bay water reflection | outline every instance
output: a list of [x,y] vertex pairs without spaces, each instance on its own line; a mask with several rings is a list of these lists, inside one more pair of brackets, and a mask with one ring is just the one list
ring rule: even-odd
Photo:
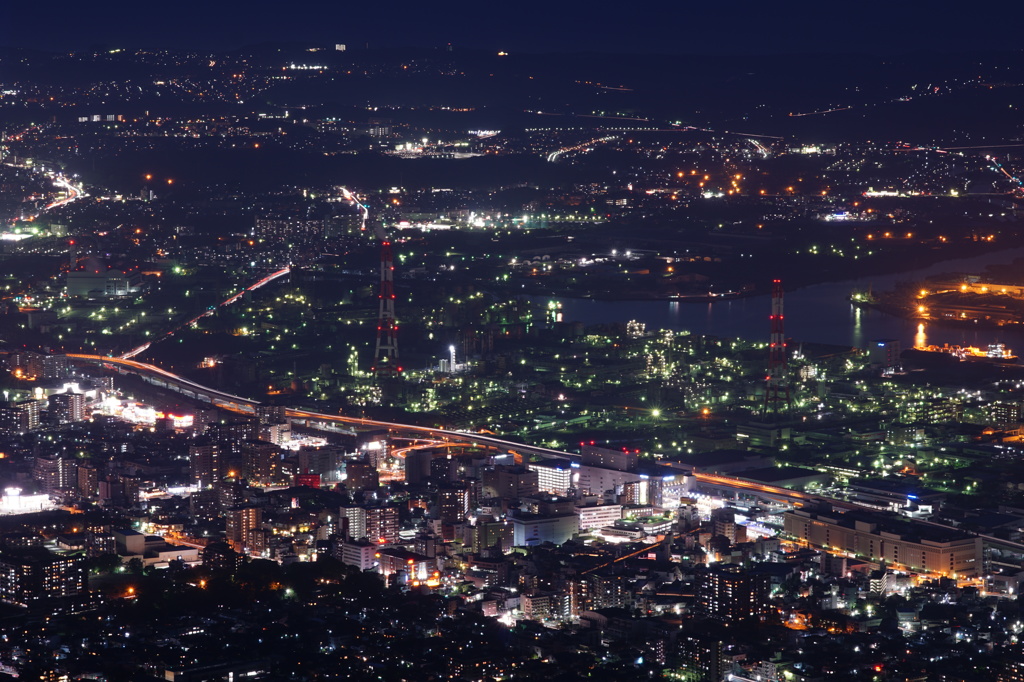
[[[980,274],[986,265],[1009,263],[1018,258],[1024,258],[1024,248],[1017,248],[965,259],[944,261],[920,270],[813,285],[785,293],[785,334],[795,342],[824,343],[861,348],[874,339],[899,339],[905,349],[919,343],[985,346],[997,342],[1004,343],[1016,353],[1024,352],[1024,329],[957,327],[929,323],[922,327],[917,320],[904,319],[872,309],[854,307],[848,299],[854,289],[882,291],[890,290],[899,282],[914,282],[928,275],[950,272]],[[646,323],[648,329],[686,330],[697,334],[767,340],[769,333],[770,295],[709,303],[696,303],[672,301],[608,301],[555,297],[562,305],[563,321],[581,321],[586,325],[636,320]]]

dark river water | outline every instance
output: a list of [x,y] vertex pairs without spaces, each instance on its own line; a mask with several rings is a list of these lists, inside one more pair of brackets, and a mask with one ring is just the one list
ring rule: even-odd
[[[814,285],[784,293],[785,334],[796,342],[824,343],[860,347],[875,339],[899,339],[905,349],[916,343],[970,345],[982,347],[990,343],[1002,342],[1016,352],[1024,352],[1024,330],[950,327],[929,323],[920,328],[918,322],[886,314],[876,310],[856,308],[848,302],[851,290],[872,288],[880,292],[889,290],[898,282],[915,281],[928,275],[950,272],[981,273],[986,265],[1007,263],[1024,256],[1024,247],[965,259],[944,261],[920,270]],[[722,337],[737,337],[752,340],[767,340],[769,333],[770,295],[711,303],[655,301],[598,301],[589,299],[557,298],[562,304],[563,320],[591,324],[636,321],[644,322],[649,330],[666,328]]]

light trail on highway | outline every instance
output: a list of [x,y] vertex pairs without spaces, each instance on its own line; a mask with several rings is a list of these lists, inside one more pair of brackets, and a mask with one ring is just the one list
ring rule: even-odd
[[103,356],[84,354],[65,354],[70,358],[129,368],[141,374],[152,375],[180,384],[191,389],[196,393],[211,397],[210,401],[216,404],[212,398],[223,396],[226,400],[235,402],[240,405],[248,405],[254,410],[258,402],[245,398],[207,387],[156,366],[121,357]]
[[361,230],[366,231],[369,214],[368,208],[363,204],[361,203],[356,195],[345,187],[341,187],[342,195],[349,201],[356,205],[360,210],[362,215]]
[[178,325],[154,340],[146,342],[120,355],[120,359],[130,359],[148,350],[152,345],[173,335],[184,328],[195,324],[204,317],[214,314],[220,308],[230,305],[240,299],[246,293],[262,287],[266,284],[290,273],[292,268],[288,266],[264,277],[226,299],[216,306],[211,307],[202,313]]
[[[243,297],[245,293],[253,291],[281,277],[290,274],[291,266],[289,265],[264,277],[229,297],[217,305],[167,331],[158,338],[144,343],[120,355],[121,359],[131,359],[148,350],[152,345],[173,335],[182,329],[195,324],[200,320],[215,313],[218,309],[232,304]],[[369,214],[368,208],[360,202],[357,196],[346,188],[342,187],[341,190],[345,198],[359,208],[362,218],[362,229],[365,230]]]
[[[291,408],[287,408],[285,414],[290,419],[341,423],[370,428],[382,428],[407,433],[421,434],[429,438],[482,445],[489,445],[504,449],[565,459],[572,457],[572,453],[500,439],[492,436],[462,431],[330,414]],[[122,367],[143,375],[153,376],[180,386],[218,406],[252,414],[261,402],[205,386],[152,364],[140,362],[129,358],[83,354],[67,354],[68,358]]]
[[[457,443],[491,446],[508,451],[535,454],[558,459],[573,459],[579,456],[574,453],[521,443],[479,433],[323,413],[286,407],[285,414],[289,419],[298,420],[341,423],[366,428],[382,428],[403,433],[416,434],[435,442],[429,447],[449,447]],[[141,374],[149,374],[182,386],[220,406],[240,412],[253,413],[259,402],[202,385],[154,365],[125,358],[80,354],[67,354],[70,358],[125,367]],[[731,477],[696,472],[692,474],[698,483],[716,485],[768,495],[798,504],[819,501],[826,501],[848,509],[872,509],[866,506]]]
[[562,155],[575,151],[589,151],[590,148],[600,143],[615,140],[617,136],[612,135],[599,138],[595,138],[591,140],[574,145],[561,148],[552,152],[547,155],[547,161],[550,163],[556,163]]
[[[368,428],[384,428],[399,432],[415,434],[442,444],[447,443],[460,443],[492,446],[515,452],[525,452],[560,459],[574,459],[578,454],[511,441],[488,435],[463,431],[316,412],[294,408],[286,408],[285,415],[290,419],[341,423]],[[188,388],[193,392],[208,399],[216,405],[242,412],[253,413],[260,402],[205,386],[157,366],[125,358],[82,354],[67,354],[69,358],[124,367],[144,375],[152,375]],[[824,500],[852,508],[869,509],[865,506],[740,479],[712,474],[693,473],[695,480],[699,483],[718,485],[760,493],[803,503]]]
[[[381,428],[400,432],[418,434],[438,442],[430,447],[450,447],[449,443],[491,446],[515,453],[529,453],[557,459],[575,459],[578,454],[519,443],[477,433],[316,412],[286,407],[285,416],[290,419],[343,423],[366,428]],[[225,409],[252,414],[260,402],[210,388],[153,365],[123,358],[82,354],[67,354],[69,358],[130,368],[141,374],[154,375],[189,388],[196,394]],[[878,512],[876,507],[721,475],[693,472],[692,476],[698,483],[721,486],[760,494],[769,498],[780,499],[801,507],[806,504],[824,503],[840,509]],[[1024,544],[983,534],[975,534],[987,542],[1024,551]],[[957,529],[919,518],[916,522],[949,531]]]
[[65,198],[56,200],[44,207],[42,211],[45,211],[65,205],[77,199],[81,196],[83,191],[81,187],[75,187],[66,177],[57,174],[54,178],[54,184],[64,189],[68,194]]
[[[66,192],[66,196],[60,199],[56,199],[45,206],[39,211],[42,213],[66,205],[80,198],[84,195],[84,189],[80,186],[76,187],[69,179],[62,175],[55,173],[47,173],[52,179],[54,184],[62,189]],[[8,163],[4,165],[7,165],[13,168],[24,168],[26,167]],[[24,218],[30,221],[36,219],[39,215],[35,215]],[[14,218],[10,220],[11,224],[16,223],[20,218]]]

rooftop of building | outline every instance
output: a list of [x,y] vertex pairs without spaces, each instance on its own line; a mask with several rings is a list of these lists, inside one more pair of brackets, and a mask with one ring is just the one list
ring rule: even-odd
[[677,454],[670,457],[671,461],[681,463],[693,467],[703,467],[716,465],[737,463],[749,460],[763,460],[768,458],[763,454],[741,449],[720,449],[707,452],[687,453]]
[[797,510],[789,513],[825,520],[830,519],[839,526],[852,529],[856,527],[857,522],[870,526],[870,532],[884,532],[894,534],[907,541],[926,541],[940,543],[954,542],[973,538],[972,534],[952,528],[939,526],[921,522],[893,513],[862,510],[854,510],[841,513],[826,508],[807,510]]
[[765,483],[779,483],[795,479],[800,479],[808,477],[827,477],[828,475],[818,471],[801,467],[791,466],[784,466],[782,467],[766,467],[748,470],[744,471],[738,475],[745,479],[757,481]]

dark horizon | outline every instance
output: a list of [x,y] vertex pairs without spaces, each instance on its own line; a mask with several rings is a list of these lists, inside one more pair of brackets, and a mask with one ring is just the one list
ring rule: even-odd
[[[569,58],[588,56],[634,58],[693,58],[697,59],[742,60],[762,58],[799,58],[806,59],[818,57],[834,59],[851,58],[912,58],[931,55],[945,59],[968,58],[974,56],[1024,54],[1024,48],[992,48],[976,47],[957,50],[938,50],[926,47],[887,51],[853,48],[842,50],[807,49],[723,54],[699,51],[681,52],[632,50],[604,51],[583,48],[562,50],[552,49],[522,50],[515,51],[497,50],[490,47],[453,44],[371,44],[356,45],[345,43],[346,49],[344,53],[434,53],[448,50],[464,55],[471,54],[513,57],[519,56],[540,57],[548,56]],[[266,39],[234,45],[216,46],[190,46],[101,42],[68,48],[46,47],[0,43],[0,50],[56,55],[69,54],[83,55],[90,53],[148,51],[165,51],[170,53],[225,54],[243,53],[273,47],[292,49],[316,47],[327,53],[334,45],[323,41],[281,40]]]
[[663,0],[646,5],[643,12],[595,11],[593,4],[561,3],[557,8],[537,2],[520,3],[513,12],[466,2],[449,2],[439,11],[405,0],[389,4],[384,22],[378,9],[329,3],[309,3],[291,11],[269,3],[177,3],[174,7],[113,2],[85,9],[66,0],[46,3],[47,15],[43,22],[37,9],[10,3],[0,33],[0,45],[56,51],[87,49],[95,45],[130,48],[198,49],[220,51],[269,42],[344,44],[350,48],[439,47],[451,43],[455,48],[537,53],[591,52],[678,55],[736,55],[828,53],[896,54],[921,51],[952,52],[1020,50],[1022,45],[1015,28],[1024,17],[1024,7],[972,7],[973,13],[919,9],[878,2],[821,4],[803,0],[781,8],[743,1],[727,6],[680,8]]

